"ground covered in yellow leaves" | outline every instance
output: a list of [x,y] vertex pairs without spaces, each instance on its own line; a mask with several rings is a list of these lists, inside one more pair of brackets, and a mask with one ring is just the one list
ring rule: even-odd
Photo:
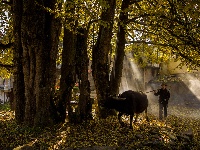
[[127,123],[126,127],[121,127],[119,124],[116,116],[113,116],[106,119],[96,119],[77,125],[67,123],[54,126],[54,127],[45,129],[24,127],[18,126],[14,121],[14,112],[7,110],[0,110],[0,150],[18,149],[43,150],[59,149],[70,150],[79,149],[90,150],[94,149],[99,150],[108,149],[113,149],[117,150],[124,149],[166,149],[191,149],[195,150],[200,149],[200,120],[191,118],[183,118],[170,115],[166,121],[158,121],[154,115],[150,115],[150,122],[147,122],[141,117],[138,123],[134,124],[133,129],[128,128],[128,120],[125,116],[123,120]]

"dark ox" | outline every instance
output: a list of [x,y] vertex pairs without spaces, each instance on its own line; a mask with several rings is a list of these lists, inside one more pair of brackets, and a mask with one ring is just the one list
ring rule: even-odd
[[118,119],[121,125],[123,125],[124,124],[121,119],[121,117],[123,114],[130,115],[130,128],[132,128],[132,123],[134,114],[136,114],[135,122],[137,121],[138,115],[144,111],[145,111],[146,120],[148,121],[147,112],[148,102],[147,95],[143,93],[139,92],[131,91],[133,90],[129,90],[124,92],[118,97],[108,97],[105,102],[103,106],[109,109],[114,109],[119,112],[118,117]]

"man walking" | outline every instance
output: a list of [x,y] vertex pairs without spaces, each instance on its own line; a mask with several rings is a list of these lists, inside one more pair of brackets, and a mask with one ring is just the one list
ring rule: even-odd
[[167,113],[168,101],[170,97],[170,93],[169,90],[166,89],[167,84],[163,83],[161,84],[162,88],[157,90],[158,91],[154,91],[154,95],[157,96],[159,95],[159,119],[162,120],[163,116],[163,109],[164,111],[164,120],[167,116]]

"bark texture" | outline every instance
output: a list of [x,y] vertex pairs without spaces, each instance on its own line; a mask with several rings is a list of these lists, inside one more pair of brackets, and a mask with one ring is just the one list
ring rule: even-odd
[[[30,0],[25,0],[20,2],[15,0],[16,6],[14,4],[14,9],[18,9],[14,13],[15,18],[14,21],[18,21],[16,14],[20,20],[21,24],[16,27],[19,39],[15,39],[15,49],[20,49],[20,51],[17,51],[15,61],[16,61],[18,57],[17,55],[21,55],[19,59],[20,61],[24,60],[23,61],[21,66],[15,65],[18,66],[17,72],[19,77],[16,76],[15,79],[14,92],[15,100],[16,98],[16,116],[20,115],[20,112],[23,111],[24,113],[24,120],[27,125],[32,126],[34,125],[39,126],[48,126],[54,123],[51,116],[50,103],[51,88],[52,88],[55,80],[56,60],[57,53],[58,49],[58,42],[61,26],[60,21],[56,18],[54,13],[50,13],[44,8],[49,8],[53,11],[56,5],[56,0],[43,0],[38,2]],[[21,105],[20,104],[23,99],[20,99],[19,94],[23,95],[25,92],[25,104]],[[25,83],[23,88],[23,84],[19,86],[20,82],[19,79]],[[25,105],[25,113],[22,109]],[[21,12],[19,13],[19,7],[20,7]],[[21,88],[21,92],[19,91]],[[22,93],[22,89],[24,90]],[[18,108],[19,112],[17,112]]]
[[24,93],[25,93],[24,83],[23,64],[22,60],[23,52],[22,44],[21,39],[21,23],[22,17],[23,5],[22,1],[13,0],[13,6],[12,4],[13,10],[13,26],[14,32],[13,30],[14,38],[14,49],[13,53],[14,67],[14,77],[13,90],[15,105],[15,118],[18,124],[23,123],[25,115],[25,97]]
[[61,74],[60,85],[60,98],[58,106],[58,109],[61,121],[64,122],[66,118],[66,111],[67,109],[68,113],[69,120],[71,120],[72,114],[72,109],[70,103],[70,102],[72,98],[72,88],[74,87],[75,81],[75,57],[76,53],[75,48],[75,35],[72,30],[71,32],[70,30],[65,28],[64,31],[63,45],[62,60]]
[[87,53],[87,41],[88,33],[86,29],[84,28],[79,28],[78,31],[76,45],[76,67],[76,74],[77,72],[80,83],[79,81],[80,94],[79,99],[78,110],[78,114],[80,118],[80,121],[86,120],[92,117],[91,114],[92,109],[92,105],[90,97],[90,83],[88,79],[88,71],[89,59]]
[[[36,53],[36,84],[36,115],[35,120],[34,120],[36,125],[48,125],[53,123],[51,112],[50,107],[51,109],[50,102],[52,88],[54,88],[56,76],[56,60],[58,51],[58,47],[59,37],[61,30],[61,23],[59,18],[56,18],[56,15],[45,11],[44,14],[44,18],[43,17],[40,19],[44,19],[42,24],[43,24],[43,29],[44,39],[42,40],[43,44],[43,49],[39,49],[39,55]],[[55,10],[55,5],[57,1],[55,0],[45,0],[44,2],[44,6],[50,8],[51,10]],[[61,4],[57,6],[59,6],[59,8],[61,8]]]
[[[69,23],[71,28],[70,29],[65,27],[65,24],[64,27],[64,34],[63,43],[62,62],[61,70],[60,89],[60,97],[58,105],[58,109],[59,119],[63,122],[65,121],[66,117],[68,117],[69,122],[70,121],[74,120],[74,116],[72,110],[71,104],[70,103],[72,99],[72,89],[74,86],[76,81],[75,66],[75,60],[76,52],[75,48],[76,38],[75,32],[76,32],[75,22],[73,16],[75,12],[75,7],[73,1],[74,0],[67,0],[65,4],[66,4],[66,9],[67,13],[71,13],[70,17],[66,18],[66,22],[68,22]],[[66,110],[68,114],[68,116],[67,116],[66,116]]]
[[[97,42],[96,43],[93,49],[92,54],[92,71],[95,85],[97,94],[98,104],[101,105],[101,101],[105,100],[107,92],[108,94],[109,92],[109,72],[108,55],[111,49],[111,42],[112,36],[113,22],[115,11],[116,4],[116,0],[106,0],[105,2],[107,3],[108,7],[104,8],[101,15],[101,20],[103,23],[104,24],[100,24]],[[99,106],[99,115],[102,116],[103,114],[102,115],[103,109],[102,112],[100,107]]]

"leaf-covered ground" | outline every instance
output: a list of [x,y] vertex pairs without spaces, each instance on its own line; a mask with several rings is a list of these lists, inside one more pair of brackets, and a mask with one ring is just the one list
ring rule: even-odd
[[45,129],[24,127],[18,126],[14,121],[14,112],[7,110],[0,110],[0,150],[18,149],[23,148],[21,149],[46,150],[57,149],[61,150],[63,149],[67,150],[78,149],[95,149],[99,150],[108,149],[170,149],[177,149],[182,150],[189,149],[196,150],[200,149],[200,120],[191,118],[176,117],[170,114],[166,121],[158,121],[154,115],[150,115],[150,122],[145,121],[142,116],[139,119],[138,123],[134,124],[133,129],[129,129],[128,126],[128,118],[124,117],[123,119],[127,124],[125,127],[121,127],[118,122],[117,117],[113,116],[106,119],[95,119],[88,122],[77,125],[66,123],[61,125],[57,125],[51,128],[47,128]]

